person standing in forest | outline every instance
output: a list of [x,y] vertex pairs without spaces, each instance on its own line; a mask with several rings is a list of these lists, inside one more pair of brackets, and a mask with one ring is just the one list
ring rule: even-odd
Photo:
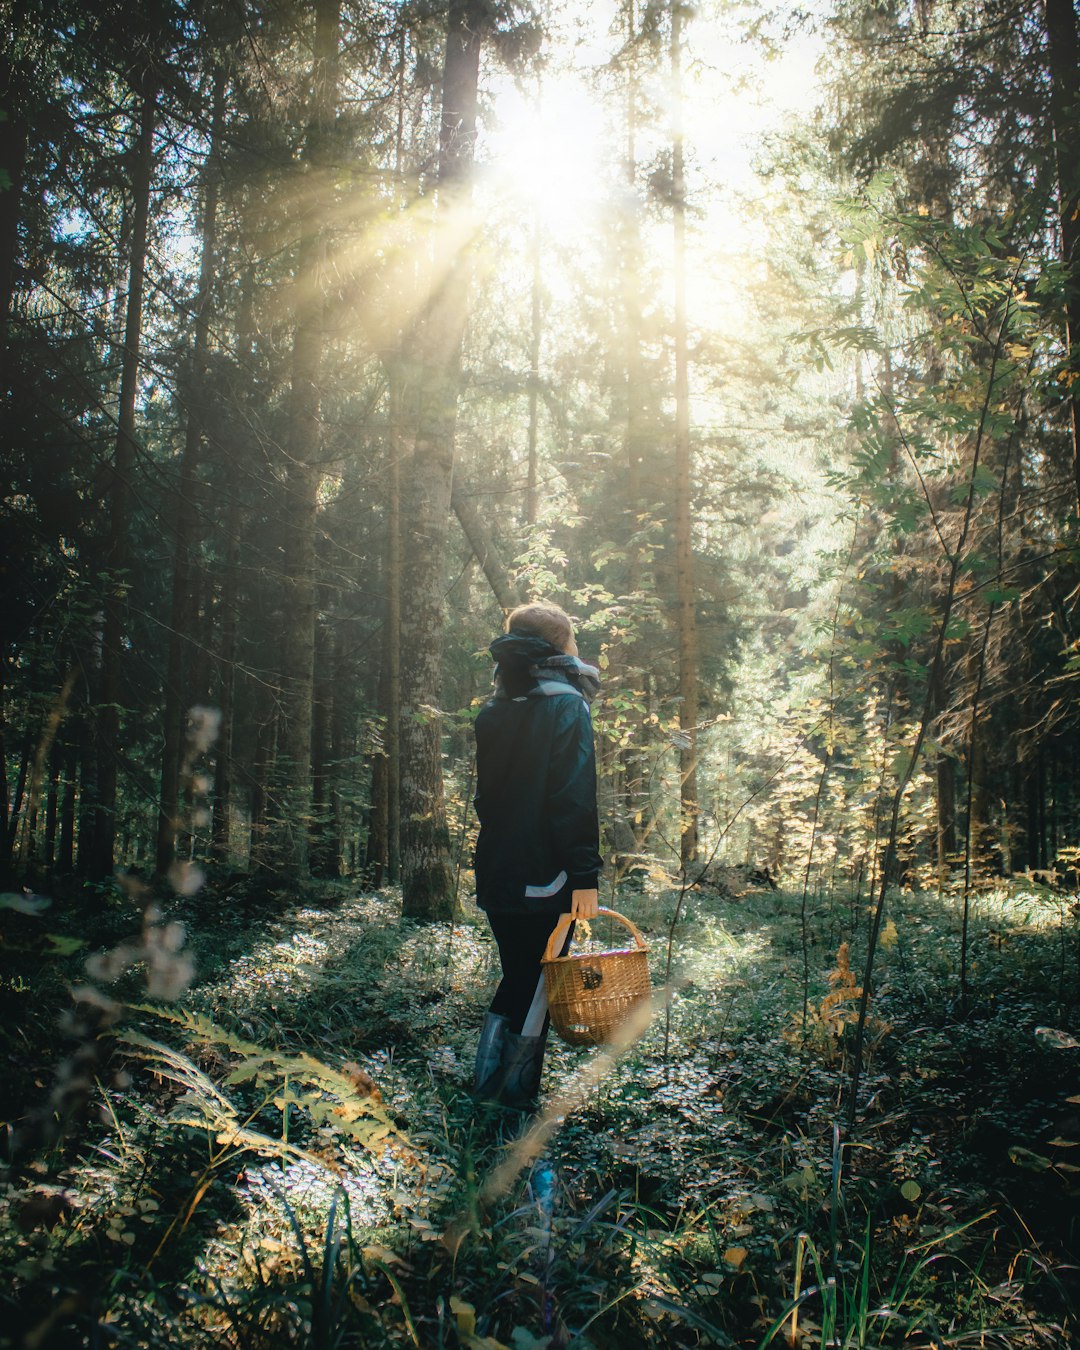
[[480,828],[475,857],[477,903],[486,913],[499,950],[503,976],[482,1026],[475,1065],[474,1097],[520,1109],[533,1107],[539,1090],[549,1021],[541,964],[544,949],[561,914],[591,920],[598,912],[599,839],[595,755],[589,704],[599,689],[599,672],[579,659],[570,617],[556,605],[535,602],[512,610],[504,632],[489,648],[496,663],[494,694],[476,718],[477,786],[475,805]]

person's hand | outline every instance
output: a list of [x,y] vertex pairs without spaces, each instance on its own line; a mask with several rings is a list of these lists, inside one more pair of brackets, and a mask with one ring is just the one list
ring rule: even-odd
[[599,909],[598,889],[588,889],[572,891],[571,916],[576,920],[591,920],[597,917]]

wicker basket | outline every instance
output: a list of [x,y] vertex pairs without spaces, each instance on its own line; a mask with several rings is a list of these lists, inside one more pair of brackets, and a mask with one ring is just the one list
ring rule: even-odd
[[635,946],[631,948],[557,956],[573,916],[563,915],[550,936],[542,963],[551,1020],[558,1035],[571,1045],[597,1045],[611,1041],[632,1010],[651,997],[651,983],[648,965],[648,949],[640,932],[631,921],[615,911],[601,908],[599,913],[617,919],[630,930]]

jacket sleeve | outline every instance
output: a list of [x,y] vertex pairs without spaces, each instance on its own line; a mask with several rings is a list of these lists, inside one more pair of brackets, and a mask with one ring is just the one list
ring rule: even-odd
[[597,886],[602,860],[599,849],[596,767],[592,727],[587,704],[579,697],[551,698],[556,714],[547,779],[547,810],[551,841],[573,889],[592,889]]

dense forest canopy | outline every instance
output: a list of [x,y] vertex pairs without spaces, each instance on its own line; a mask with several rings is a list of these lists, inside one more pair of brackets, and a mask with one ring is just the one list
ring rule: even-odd
[[[1075,16],[1033,6],[860,7],[809,15],[608,6],[554,9],[324,5],[142,9],[9,10],[4,218],[5,409],[4,860],[12,876],[106,878],[119,866],[165,876],[176,857],[288,875],[402,877],[407,911],[439,917],[455,908],[451,834],[467,828],[467,720],[488,679],[482,650],[515,599],[543,595],[570,606],[607,678],[601,722],[607,842],[619,869],[726,856],[792,877],[808,866],[870,876],[876,865],[878,799],[895,789],[899,808],[895,869],[942,885],[967,872],[1067,869],[1075,849],[1073,553],[1077,492],[1070,356]],[[194,760],[187,726],[195,708],[214,708],[214,740]]]
[[671,890],[727,893],[736,877],[783,888],[807,958],[814,905],[843,894],[862,975],[837,958],[834,982],[858,1008],[845,1109],[855,1125],[879,943],[896,938],[890,897],[926,893],[960,925],[951,998],[971,1006],[969,930],[979,896],[1023,883],[1039,894],[1074,894],[1080,877],[1080,416],[1080,113],[1076,9],[1070,0],[829,0],[801,8],[701,0],[143,0],[0,0],[0,887],[16,911],[38,896],[72,904],[88,935],[118,901],[240,895],[266,923],[329,881],[399,896],[405,919],[452,923],[470,911],[474,716],[491,688],[490,644],[514,604],[541,597],[565,606],[604,682],[595,708],[606,897]]

